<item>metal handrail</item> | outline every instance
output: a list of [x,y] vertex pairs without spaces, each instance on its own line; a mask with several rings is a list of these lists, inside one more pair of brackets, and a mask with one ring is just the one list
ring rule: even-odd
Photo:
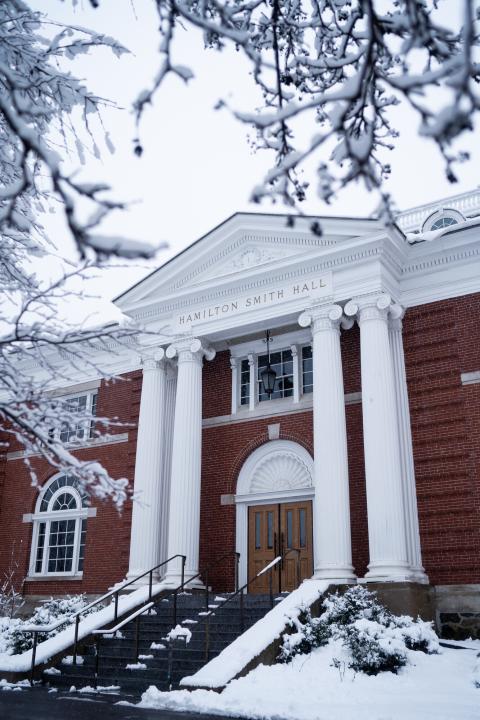
[[233,599],[238,596],[240,597],[240,629],[242,634],[244,631],[244,606],[243,602],[244,592],[253,582],[264,574],[269,573],[269,591],[271,608],[274,608],[273,585],[273,572],[285,559],[291,553],[296,552],[296,564],[297,588],[300,584],[300,556],[301,550],[297,548],[290,548],[286,552],[279,556],[269,563],[253,577],[248,580],[243,586],[239,588],[213,610],[207,609],[207,615],[201,620],[196,623],[195,630],[203,624],[205,624],[205,660],[208,661],[210,649],[210,617],[220,610]]
[[[182,581],[180,585],[162,598],[165,600],[173,596],[174,603],[173,626],[175,627],[177,623],[177,598],[179,593],[184,591],[185,588],[189,583],[203,575],[208,579],[208,572],[213,566],[217,566],[225,559],[233,554],[236,560],[235,565],[235,580],[236,588],[238,588],[238,573],[240,553],[233,551],[229,551],[217,560],[209,564],[198,573],[185,581],[184,572],[185,561],[183,562],[182,569]],[[136,619],[135,640],[135,659],[138,661],[140,629],[139,620],[141,615],[152,607],[153,602],[147,602],[113,629],[97,630],[93,633],[100,636],[110,634],[122,627],[132,620]],[[95,667],[96,669],[95,682],[97,682],[99,658],[99,650],[100,642],[98,641],[96,645],[97,654]],[[205,594],[208,609],[208,598],[209,596],[208,583],[206,583]]]
[[139,620],[141,615],[150,609],[155,604],[151,601],[144,606],[134,612],[115,626],[111,628],[105,629],[94,630],[91,635],[99,635],[95,645],[95,668],[94,687],[96,690],[98,683],[99,666],[100,656],[100,646],[101,636],[114,634],[127,624],[136,618],[135,652],[135,656],[138,662],[139,632]]
[[[118,587],[106,593],[79,610],[74,614],[75,620],[75,628],[73,648],[73,664],[77,665],[77,649],[80,619],[82,614],[110,597],[114,596],[114,623],[118,618],[118,594],[126,587],[149,575],[149,592],[148,601],[152,600],[153,577],[153,573],[160,568],[177,558],[182,558],[182,567],[181,571],[182,585],[184,582],[184,576],[186,556],[178,554],[171,557],[132,579],[123,583]],[[30,684],[33,685],[38,637],[38,633],[48,633],[63,625],[71,624],[69,620],[61,620],[49,625],[29,625],[23,629],[32,633],[33,637],[32,658],[30,674]]]

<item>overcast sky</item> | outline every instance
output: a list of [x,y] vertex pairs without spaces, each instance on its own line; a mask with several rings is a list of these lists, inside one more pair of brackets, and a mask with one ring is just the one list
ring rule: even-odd
[[[102,179],[114,185],[116,197],[133,201],[130,210],[111,218],[106,231],[156,243],[167,241],[170,248],[157,256],[157,266],[237,210],[263,211],[282,210],[266,204],[260,208],[248,202],[250,191],[268,169],[271,159],[264,153],[252,154],[247,143],[248,129],[231,118],[227,110],[215,111],[213,107],[219,98],[226,98],[238,109],[251,109],[255,96],[246,65],[235,51],[220,54],[204,50],[200,38],[195,34],[180,30],[177,62],[194,67],[196,78],[187,86],[173,77],[157,95],[153,107],[148,108],[140,127],[144,152],[141,158],[134,156],[132,139],[136,134],[130,106],[140,90],[148,86],[159,66],[157,19],[153,0],[101,0],[99,9],[93,10],[88,0],[78,0],[75,8],[73,0],[31,0],[29,4],[57,20],[87,27],[114,36],[132,52],[119,59],[106,50],[94,50],[89,57],[80,57],[70,64],[72,73],[82,77],[93,91],[116,102],[123,110],[105,110],[103,119],[117,150],[112,156],[101,142],[102,161],[89,157],[81,175],[87,179]],[[390,154],[392,176],[387,185],[399,208],[404,209],[474,188],[478,185],[479,143],[466,136],[460,145],[472,153],[472,160],[461,168],[459,184],[452,186],[445,180],[442,163],[432,143],[416,136],[416,119],[403,109],[396,112],[395,123],[401,134],[395,151]],[[378,198],[369,196],[358,186],[345,191],[334,204],[326,207],[316,199],[313,181],[307,202],[302,205],[306,213],[364,216],[372,212],[378,204]],[[109,273],[101,288],[106,297],[113,297],[138,279],[146,270],[134,267]],[[461,3],[457,0],[443,0],[443,18],[456,17]]]

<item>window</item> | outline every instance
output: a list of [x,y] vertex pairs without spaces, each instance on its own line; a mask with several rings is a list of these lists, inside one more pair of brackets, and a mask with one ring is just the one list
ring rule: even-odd
[[260,375],[262,370],[268,365],[268,355],[263,355],[258,357],[258,400],[261,402],[271,399],[275,399],[293,396],[293,359],[291,349],[270,353],[270,364],[276,373],[276,377],[274,391],[270,399],[264,391]]
[[313,371],[312,346],[304,346],[302,349],[302,390],[303,394],[313,393]]
[[88,497],[74,477],[63,474],[47,482],[38,499],[35,513],[33,517],[33,533],[31,571],[31,575],[74,575],[82,572],[85,552],[86,530],[88,510]]
[[[89,439],[94,437],[94,422],[90,418],[96,416],[97,393],[88,393],[59,399],[63,411],[71,415],[70,422],[66,422],[62,423],[59,429],[52,429],[50,433],[51,437],[58,435],[59,439],[65,443],[70,443]],[[75,422],[75,415],[80,416],[80,420]]]
[[458,221],[452,217],[447,216],[438,219],[431,225],[430,230],[436,230],[453,225],[458,224]]

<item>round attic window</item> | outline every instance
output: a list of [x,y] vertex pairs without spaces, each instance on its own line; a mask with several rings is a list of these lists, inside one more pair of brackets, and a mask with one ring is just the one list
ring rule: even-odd
[[437,220],[431,225],[430,230],[436,230],[444,228],[453,225],[458,224],[458,221],[454,218],[449,216],[445,216]]

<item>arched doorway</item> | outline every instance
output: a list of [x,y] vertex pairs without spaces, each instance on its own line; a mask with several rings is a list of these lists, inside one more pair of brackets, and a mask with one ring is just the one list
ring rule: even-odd
[[[239,474],[235,499],[236,505],[236,544],[240,557],[240,584],[244,583],[270,561],[290,548],[298,547],[300,554],[300,569],[301,579],[312,576],[313,570],[313,531],[312,524],[314,495],[313,480],[313,459],[304,447],[292,441],[282,440],[273,440],[256,449],[246,460]],[[296,583],[296,553],[291,553],[275,576],[275,591],[293,589]],[[266,576],[263,582],[257,581],[255,591],[260,592],[267,591],[268,580]]]

